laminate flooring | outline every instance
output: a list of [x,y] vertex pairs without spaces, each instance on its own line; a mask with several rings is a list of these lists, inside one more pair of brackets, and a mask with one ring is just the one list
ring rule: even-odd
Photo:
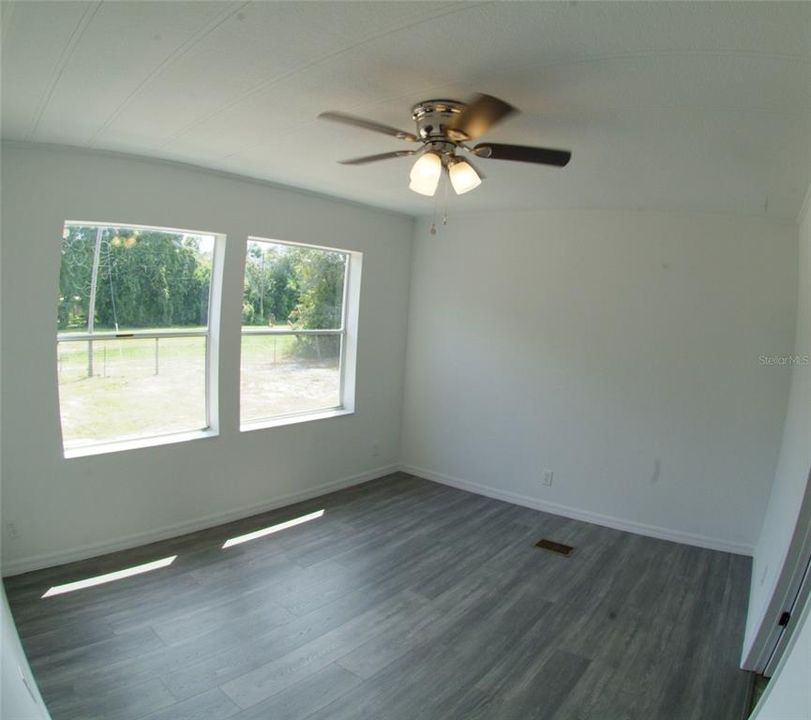
[[[520,507],[399,473],[292,506],[166,541],[6,579],[6,590],[24,647],[53,720],[531,720],[742,720],[752,677],[738,668],[749,585],[751,559],[631,534]],[[167,567],[83,590],[41,598],[50,587],[177,555]],[[227,539],[319,511],[324,515],[224,550]],[[534,547],[542,536],[576,547],[568,558]]]

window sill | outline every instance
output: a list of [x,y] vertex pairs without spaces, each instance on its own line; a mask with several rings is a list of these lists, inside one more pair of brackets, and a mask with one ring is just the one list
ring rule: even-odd
[[205,438],[216,437],[220,433],[210,428],[201,430],[179,433],[102,443],[72,448],[63,450],[65,459],[100,455],[137,449],[174,444]]
[[354,410],[340,408],[297,415],[290,415],[241,424],[240,432],[249,432],[253,431],[315,421],[325,419],[339,417],[354,414]]

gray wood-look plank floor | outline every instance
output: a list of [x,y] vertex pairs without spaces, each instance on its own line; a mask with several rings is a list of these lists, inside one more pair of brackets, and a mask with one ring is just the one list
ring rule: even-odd
[[[349,720],[517,719],[594,720],[740,720],[744,715],[751,677],[738,669],[750,575],[750,559],[634,535],[493,500],[397,473],[380,480],[275,511],[159,543],[7,579],[6,588],[18,628],[40,688],[54,720]],[[178,555],[172,566],[96,587],[40,599],[53,586],[170,556]],[[223,550],[226,539],[322,509],[324,517]],[[568,558],[533,547],[542,536],[576,546]]]

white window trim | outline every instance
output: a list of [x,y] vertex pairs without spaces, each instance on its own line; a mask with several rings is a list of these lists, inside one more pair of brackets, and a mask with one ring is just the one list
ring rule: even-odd
[[77,446],[64,450],[65,459],[78,458],[153,447],[180,443],[212,437],[217,437],[219,433],[211,428],[207,428],[188,432],[168,433],[159,435],[92,443],[84,446]]
[[354,414],[354,410],[350,410],[343,408],[335,408],[322,411],[310,411],[286,415],[281,415],[270,419],[251,421],[242,424],[240,428],[240,432],[249,432],[257,430],[280,427],[346,416]]
[[[206,423],[203,427],[177,432],[116,439],[66,447],[62,437],[62,448],[65,459],[123,451],[147,447],[171,444],[219,435],[219,397],[218,393],[219,345],[223,275],[226,236],[221,233],[117,222],[81,221],[66,220],[62,226],[105,227],[131,228],[136,230],[159,231],[180,234],[212,236],[214,240],[212,255],[212,272],[209,289],[208,324],[207,329],[191,330],[135,330],[124,332],[109,331],[76,333],[57,333],[56,343],[120,340],[205,337],[205,401]],[[61,421],[61,401],[60,397],[60,437],[62,436]]]
[[[339,362],[339,404],[331,407],[243,421],[240,413],[240,433],[350,415],[356,411],[356,397],[357,345],[363,253],[341,248],[274,239],[250,235],[246,242],[252,241],[285,245],[293,247],[302,247],[340,253],[347,256],[347,268],[344,282],[342,327],[335,329],[303,329],[299,330],[256,327],[241,327],[240,346],[243,337],[255,335],[336,335],[341,337],[341,346]],[[240,362],[240,405],[241,401],[241,366]]]

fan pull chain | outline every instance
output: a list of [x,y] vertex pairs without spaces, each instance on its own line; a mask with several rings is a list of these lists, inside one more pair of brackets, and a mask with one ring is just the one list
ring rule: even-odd
[[447,226],[448,214],[447,208],[448,206],[448,194],[449,178],[443,174],[443,189],[444,197],[443,199],[444,203],[443,220],[442,222],[443,226]]
[[430,234],[432,235],[437,235],[436,222],[437,210],[438,200],[436,192],[433,199],[434,200],[433,204],[432,225],[431,223]]
[[[442,184],[443,204],[442,225],[446,227],[448,219],[448,190],[449,182],[444,173],[441,177],[440,182]],[[439,191],[434,196],[434,200],[432,220],[430,231],[430,235],[436,235],[437,233],[436,223],[439,200]]]

